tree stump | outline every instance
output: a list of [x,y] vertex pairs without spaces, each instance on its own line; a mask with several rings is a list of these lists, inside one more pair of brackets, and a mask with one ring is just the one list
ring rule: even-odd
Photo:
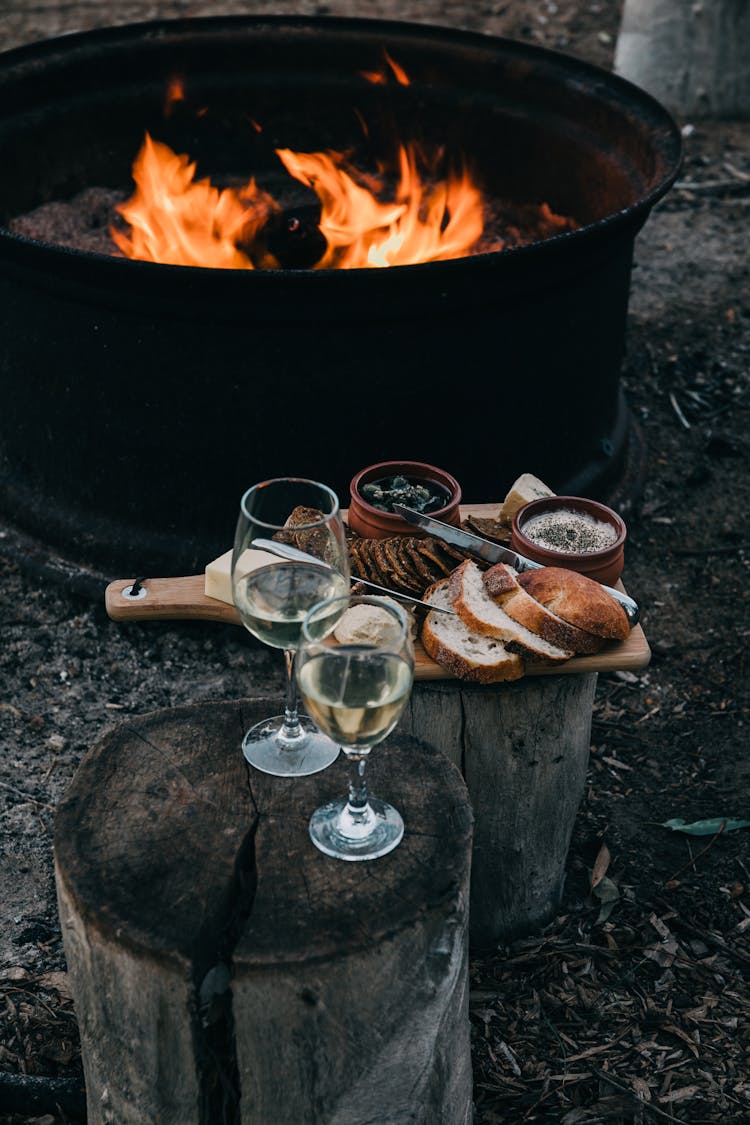
[[554,917],[562,897],[566,862],[577,809],[583,796],[588,760],[596,674],[532,676],[510,684],[481,686],[442,681],[416,683],[400,728],[426,739],[460,768],[465,778],[475,818],[470,901],[470,936],[477,947],[513,940],[539,930]]
[[750,3],[746,0],[625,0],[621,26],[616,49],[615,70],[656,97],[675,113],[700,117],[747,118],[750,114]]
[[55,858],[60,918],[81,1033],[89,1125],[303,1125],[436,1125],[468,1125],[472,1113],[468,1009],[467,921],[472,820],[466,789],[457,770],[435,749],[398,731],[374,751],[368,768],[373,792],[393,802],[405,816],[406,836],[394,853],[373,862],[347,863],[324,856],[309,841],[306,825],[315,806],[346,791],[347,771],[344,760],[312,777],[284,780],[247,770],[239,745],[246,728],[278,707],[278,701],[202,705],[155,713],[117,727],[85,757],[56,816]]

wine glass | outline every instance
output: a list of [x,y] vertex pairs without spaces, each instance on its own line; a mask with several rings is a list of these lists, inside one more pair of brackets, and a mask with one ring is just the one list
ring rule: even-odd
[[[314,811],[308,828],[314,845],[326,854],[344,860],[371,860],[386,854],[397,846],[405,831],[401,814],[388,803],[368,796],[364,775],[366,762],[371,749],[394,729],[409,697],[413,679],[413,648],[406,616],[400,605],[372,596],[344,596],[311,608],[303,623],[298,654],[297,679],[302,698],[319,727],[339,743],[352,765],[348,799],[333,801]],[[362,606],[377,608],[378,633],[370,643],[339,643],[329,635],[331,619],[342,620],[343,611]]]
[[[349,554],[336,493],[323,484],[300,478],[275,478],[253,486],[242,497],[232,556],[232,586],[234,602],[244,626],[258,639],[286,653],[287,691],[285,715],[269,718],[249,729],[241,743],[245,760],[261,771],[278,776],[305,776],[326,768],[338,755],[338,746],[318,730],[308,717],[298,714],[294,668],[295,653],[303,619],[310,608],[323,600],[340,596],[349,590]],[[269,549],[285,550],[285,543],[304,553],[294,560],[269,553]],[[331,609],[329,628],[335,626],[338,605]],[[293,529],[285,525],[294,511]]]

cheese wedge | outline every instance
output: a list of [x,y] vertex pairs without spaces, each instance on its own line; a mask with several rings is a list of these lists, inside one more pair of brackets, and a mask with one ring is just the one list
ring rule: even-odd
[[[231,577],[232,548],[224,554],[207,565],[205,569],[205,577],[204,590],[206,596],[233,605],[233,601]],[[242,554],[241,561],[245,574],[262,566],[266,566],[283,561],[279,558],[270,554],[266,551],[249,549]]]
[[510,524],[515,513],[520,507],[532,501],[540,498],[554,495],[547,485],[538,478],[529,473],[523,473],[514,483],[505,498],[499,516],[500,521],[505,523]]

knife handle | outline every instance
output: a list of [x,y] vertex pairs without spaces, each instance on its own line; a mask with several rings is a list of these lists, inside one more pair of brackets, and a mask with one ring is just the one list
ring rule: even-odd
[[602,587],[617,601],[622,605],[628,620],[631,629],[638,624],[640,616],[639,607],[633,598],[623,592],[608,586]]

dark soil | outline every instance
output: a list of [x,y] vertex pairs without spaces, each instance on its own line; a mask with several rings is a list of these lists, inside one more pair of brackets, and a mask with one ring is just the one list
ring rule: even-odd
[[[750,782],[747,676],[750,478],[750,270],[746,251],[750,205],[750,125],[686,124],[686,160],[680,183],[652,215],[637,243],[625,373],[626,391],[648,452],[642,502],[629,518],[625,584],[640,603],[654,659],[645,673],[601,676],[597,695],[588,786],[576,825],[562,910],[544,935],[471,961],[477,1125],[525,1121],[589,1125],[601,1122],[740,1123],[750,1121],[750,947],[750,831],[744,829],[691,836],[662,827],[669,819],[748,817]],[[80,1072],[76,1026],[68,991],[55,902],[51,852],[54,810],[82,755],[120,717],[178,703],[281,691],[281,663],[236,628],[185,623],[119,626],[107,621],[101,602],[92,604],[57,586],[44,585],[1,556],[0,717],[0,1071],[75,1078]],[[524,36],[609,66],[617,27],[618,3],[537,2],[496,4],[486,29]],[[74,1121],[51,1107],[46,1116],[0,1117],[2,1123]],[[498,464],[498,488],[508,485]]]

